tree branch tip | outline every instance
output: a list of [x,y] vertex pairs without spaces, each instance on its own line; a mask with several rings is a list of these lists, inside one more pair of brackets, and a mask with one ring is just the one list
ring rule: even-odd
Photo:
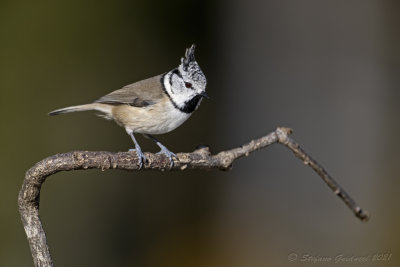
[[367,222],[370,220],[370,213],[369,215],[368,211],[365,211],[360,208],[355,212],[356,217],[358,217],[361,221],[366,223]]

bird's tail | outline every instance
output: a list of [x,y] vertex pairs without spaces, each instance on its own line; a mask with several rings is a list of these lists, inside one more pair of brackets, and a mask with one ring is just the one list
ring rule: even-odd
[[86,104],[82,105],[72,106],[60,109],[55,110],[49,113],[49,115],[57,115],[66,113],[83,111],[94,110],[99,111],[107,115],[111,114],[111,112],[112,106],[104,104],[98,103],[92,103],[90,104]]

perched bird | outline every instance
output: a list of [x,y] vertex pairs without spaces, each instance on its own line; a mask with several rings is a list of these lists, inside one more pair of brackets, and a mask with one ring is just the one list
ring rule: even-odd
[[136,151],[139,161],[139,167],[141,168],[146,159],[139,145],[134,136],[135,133],[143,134],[147,138],[152,139],[162,149],[159,153],[164,154],[169,158],[172,168],[173,164],[173,158],[177,156],[170,151],[154,137],[152,135],[162,134],[167,133],[175,129],[188,119],[193,112],[197,109],[203,97],[209,98],[205,92],[207,80],[204,74],[196,61],[194,55],[195,47],[193,44],[190,48],[186,49],[185,57],[181,59],[181,64],[176,68],[166,73],[128,85],[120,89],[110,93],[89,104],[68,107],[52,111],[48,115],[55,115],[72,112],[92,110],[102,112],[101,116],[107,119],[112,119],[119,125],[125,128],[126,132],[131,136],[136,148],[129,151]]

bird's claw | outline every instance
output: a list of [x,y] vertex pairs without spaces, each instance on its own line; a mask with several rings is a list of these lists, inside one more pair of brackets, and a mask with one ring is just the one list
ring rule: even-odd
[[161,147],[161,150],[156,154],[158,155],[162,155],[162,154],[166,156],[170,161],[170,167],[171,169],[174,165],[174,161],[173,158],[176,158],[179,162],[179,159],[176,154],[170,151],[165,147]]
[[143,163],[144,165],[147,161],[147,159],[144,154],[140,149],[129,149],[129,152],[131,152],[135,151],[137,155],[139,164],[139,170],[143,167]]

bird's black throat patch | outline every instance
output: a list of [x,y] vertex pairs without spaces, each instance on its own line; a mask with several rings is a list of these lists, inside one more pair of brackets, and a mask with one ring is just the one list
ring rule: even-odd
[[185,102],[185,104],[183,108],[179,108],[182,112],[187,113],[192,113],[196,108],[200,101],[202,97],[201,95],[197,95],[190,99],[190,100]]

